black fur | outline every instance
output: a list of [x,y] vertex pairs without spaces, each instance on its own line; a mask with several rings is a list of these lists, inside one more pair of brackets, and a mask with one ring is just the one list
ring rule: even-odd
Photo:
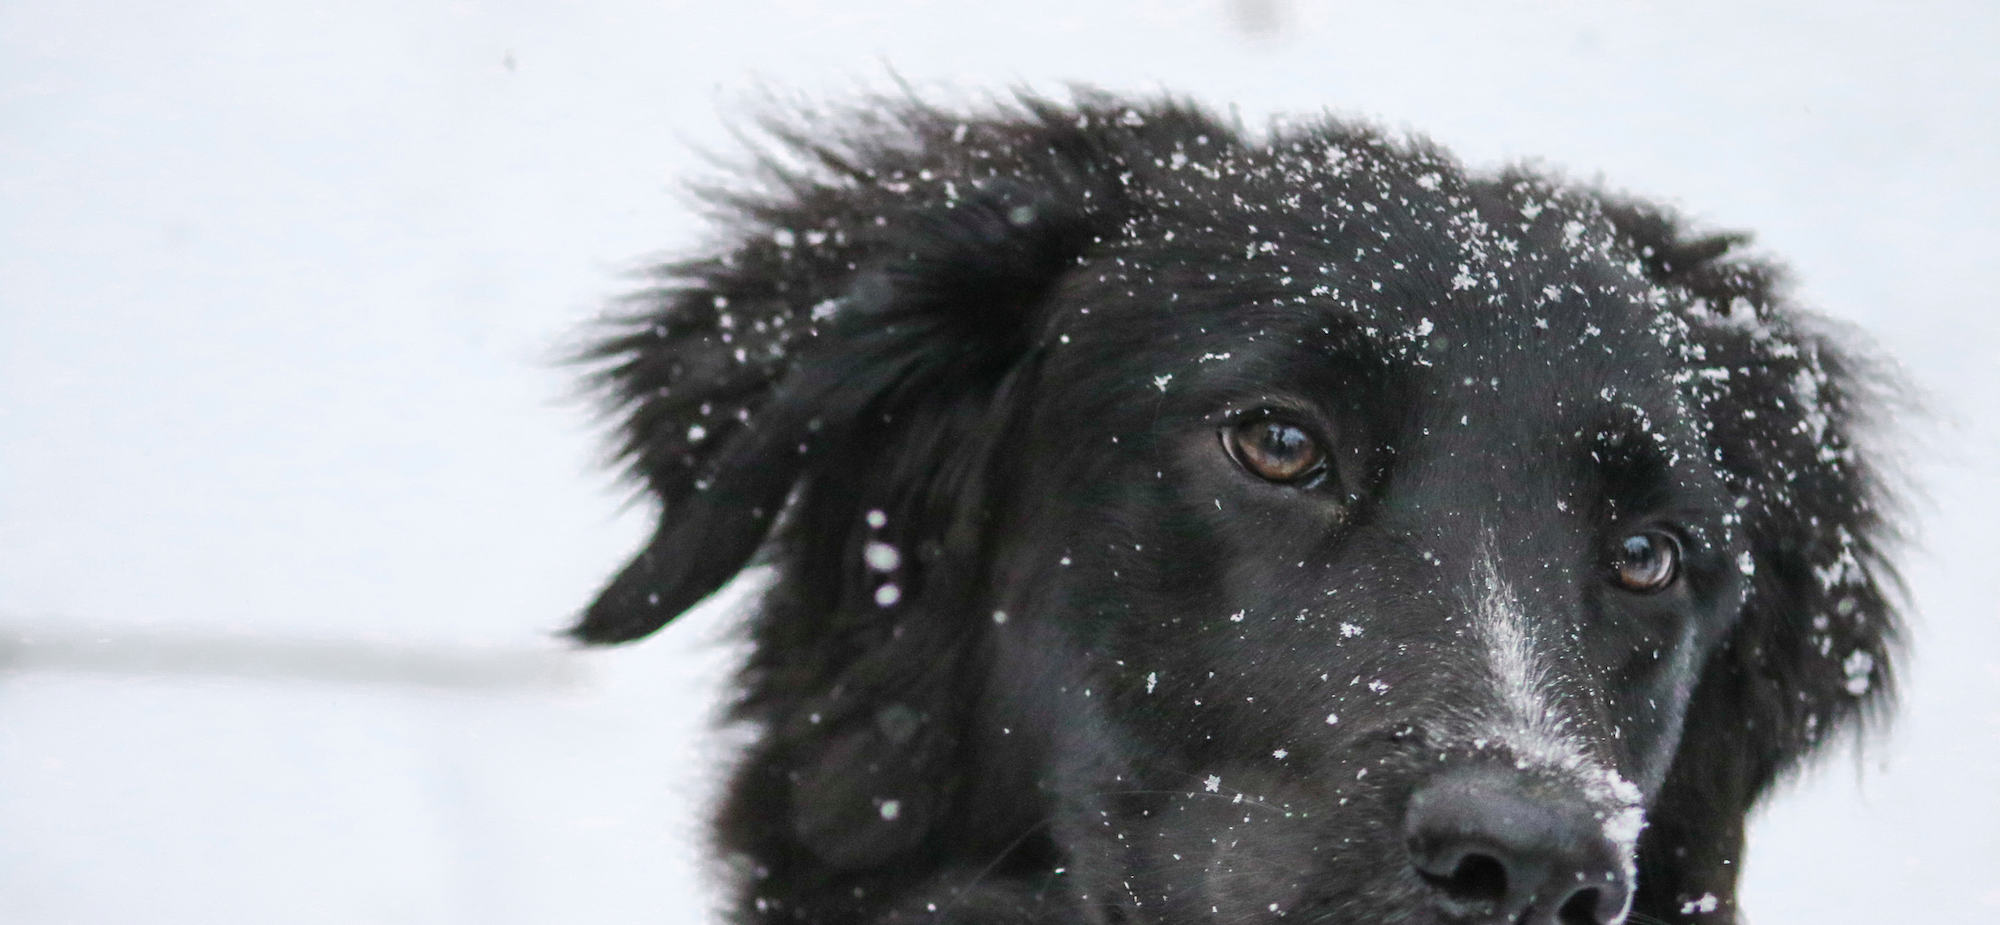
[[[970,115],[894,100],[780,123],[754,192],[714,191],[726,235],[712,256],[671,265],[587,355],[623,429],[623,453],[662,506],[659,533],[589,609],[574,634],[595,643],[648,635],[760,558],[772,566],[734,716],[758,730],[719,822],[744,922],[1309,922],[1456,921],[1409,865],[1401,826],[1408,797],[1442,767],[1529,765],[1523,745],[1470,736],[1502,708],[1472,612],[1497,587],[1515,594],[1560,730],[1607,780],[1629,781],[1644,804],[1634,921],[1730,921],[1746,812],[1819,744],[1886,701],[1894,636],[1881,481],[1857,442],[1873,408],[1871,376],[1807,316],[1783,302],[1772,266],[1733,256],[1742,237],[1691,235],[1664,210],[1521,171],[1470,175],[1437,149],[1338,121],[1278,130],[1261,142],[1193,107],[1086,95],[1074,106],[1032,99]],[[1277,413],[1328,443],[1331,475],[1309,488],[1268,484],[1232,462],[1217,434],[1240,416]],[[1651,524],[1684,536],[1687,576],[1672,592],[1643,598],[1609,586],[1607,558],[1620,538]]]

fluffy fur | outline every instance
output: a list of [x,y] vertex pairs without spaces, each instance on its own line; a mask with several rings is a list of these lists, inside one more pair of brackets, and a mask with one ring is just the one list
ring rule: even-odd
[[[1881,482],[1861,445],[1872,382],[1851,352],[1782,298],[1772,265],[1735,256],[1742,236],[1692,234],[1666,210],[1523,171],[1471,174],[1434,147],[1335,120],[1277,129],[1260,141],[1191,105],[1082,95],[1076,104],[1030,99],[969,114],[898,100],[773,123],[774,146],[747,182],[710,191],[724,233],[710,255],[669,265],[587,352],[633,470],[661,505],[659,532],[589,608],[574,634],[596,644],[642,638],[759,560],[775,574],[748,629],[754,645],[733,717],[757,730],[717,824],[744,923],[1454,922],[1515,920],[1418,868],[1416,819],[1471,773],[1533,806],[1562,804],[1603,822],[1603,910],[1521,911],[1520,921],[1731,922],[1746,814],[1773,783],[1887,697],[1894,636]],[[1266,414],[1296,423],[1326,447],[1327,476],[1312,485],[1273,484],[1246,471],[1217,436]],[[1667,529],[1686,547],[1672,591],[1634,595],[1606,577],[1623,536]]]

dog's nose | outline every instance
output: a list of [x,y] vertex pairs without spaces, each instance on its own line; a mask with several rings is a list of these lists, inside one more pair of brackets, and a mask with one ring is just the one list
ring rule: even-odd
[[1502,922],[1514,925],[1613,925],[1625,918],[1632,892],[1626,850],[1605,835],[1602,810],[1594,809],[1573,791],[1527,778],[1509,766],[1473,766],[1446,771],[1419,788],[1409,801],[1405,831],[1413,865],[1420,876],[1435,889],[1437,906],[1451,917],[1466,922]]

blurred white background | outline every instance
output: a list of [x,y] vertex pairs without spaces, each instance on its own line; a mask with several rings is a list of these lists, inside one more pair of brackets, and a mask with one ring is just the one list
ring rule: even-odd
[[1908,468],[1926,490],[1909,567],[1915,629],[1900,722],[1861,757],[1840,756],[1773,803],[1756,824],[1744,895],[1755,923],[1982,922],[2000,914],[2000,538],[2000,320],[1992,275],[2000,249],[2000,10],[1977,3],[1495,2],[736,0],[266,2],[262,0],[7,0],[0,4],[0,922],[33,925],[160,923],[579,923],[715,921],[701,868],[703,811],[730,745],[708,725],[731,660],[726,600],[629,650],[571,655],[550,638],[642,537],[647,511],[601,470],[597,431],[552,357],[646,257],[691,247],[702,234],[676,184],[714,173],[701,148],[729,153],[732,110],[761,85],[818,98],[889,86],[888,72],[964,94],[1083,81],[1127,91],[1169,89],[1262,117],[1328,108],[1426,132],[1478,167],[1526,157],[1676,204],[1713,226],[1750,229],[1796,269],[1804,300],[1869,332],[1930,393],[1934,422],[1917,428]]

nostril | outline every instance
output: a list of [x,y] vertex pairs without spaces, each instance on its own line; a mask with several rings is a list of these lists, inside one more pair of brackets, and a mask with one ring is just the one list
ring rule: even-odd
[[1564,902],[1558,913],[1558,922],[1562,925],[1606,925],[1605,921],[1599,917],[1598,912],[1603,899],[1598,889],[1586,888],[1575,893]]
[[1500,860],[1489,855],[1473,853],[1463,857],[1448,875],[1441,877],[1425,873],[1424,878],[1448,897],[1462,903],[1496,903],[1506,898],[1508,887],[1506,867]]
[[1608,925],[1625,919],[1631,897],[1629,886],[1621,879],[1613,878],[1602,884],[1581,887],[1563,898],[1556,915],[1556,925]]

